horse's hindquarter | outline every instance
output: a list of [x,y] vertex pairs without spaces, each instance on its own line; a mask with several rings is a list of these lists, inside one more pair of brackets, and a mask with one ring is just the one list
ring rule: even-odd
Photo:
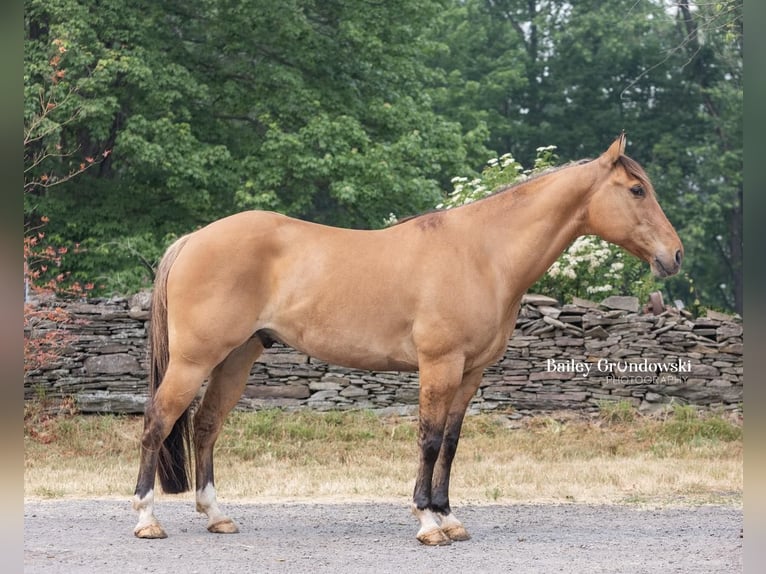
[[488,353],[509,335],[501,326],[502,304],[496,300],[498,288],[477,255],[445,230],[420,230],[415,226],[399,226],[377,231],[360,231],[328,227],[261,212],[252,212],[228,218],[197,232],[184,250],[188,256],[176,263],[185,264],[196,288],[184,291],[187,307],[211,341],[216,331],[234,347],[259,330],[266,330],[275,338],[316,358],[349,367],[382,370],[416,370],[419,356],[462,352],[470,361]]

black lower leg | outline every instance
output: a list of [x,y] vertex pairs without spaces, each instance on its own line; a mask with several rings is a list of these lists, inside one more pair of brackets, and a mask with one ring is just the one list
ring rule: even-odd
[[154,490],[158,461],[158,455],[163,438],[162,430],[160,425],[156,423],[150,412],[145,415],[144,431],[142,435],[140,451],[140,456],[139,473],[135,490],[135,495],[140,499],[144,498],[148,492]]
[[200,410],[195,418],[194,423],[194,436],[196,468],[195,477],[197,490],[202,490],[208,485],[214,485],[214,476],[213,447],[219,431],[219,426],[215,421],[207,420]]
[[421,421],[419,438],[420,460],[418,472],[413,497],[413,502],[418,509],[425,509],[431,507],[432,478],[435,464],[441,449],[443,430],[428,424]]
[[436,512],[448,515],[451,511],[449,501],[449,487],[451,468],[456,452],[462,426],[463,415],[450,418],[446,427],[439,455],[435,465],[434,474],[434,481],[431,502],[431,509]]

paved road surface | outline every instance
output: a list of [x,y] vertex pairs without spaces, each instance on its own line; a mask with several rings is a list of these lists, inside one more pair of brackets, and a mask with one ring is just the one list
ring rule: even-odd
[[722,506],[644,510],[626,506],[560,505],[503,505],[455,507],[456,512],[474,538],[446,547],[422,547],[415,538],[417,526],[405,503],[295,504],[225,504],[226,511],[240,525],[240,535],[211,535],[205,529],[205,519],[194,511],[192,502],[159,498],[158,515],[170,537],[163,540],[137,540],[131,533],[137,517],[126,500],[83,500],[29,501],[25,503],[24,546],[24,571],[28,573],[83,573],[134,574],[142,572],[182,574],[264,572],[353,574],[368,572],[417,574],[435,572],[509,573],[655,573],[676,574],[732,573],[742,571],[742,510]]

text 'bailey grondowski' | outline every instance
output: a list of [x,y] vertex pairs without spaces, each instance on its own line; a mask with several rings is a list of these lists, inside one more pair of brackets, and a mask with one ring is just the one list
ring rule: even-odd
[[593,372],[619,375],[630,374],[651,374],[656,375],[664,373],[670,373],[679,375],[691,373],[692,366],[691,360],[678,358],[671,362],[651,361],[647,359],[643,359],[636,361],[600,359],[596,363],[573,359],[563,360],[547,359],[546,368],[548,372],[572,373],[579,374],[586,378]]

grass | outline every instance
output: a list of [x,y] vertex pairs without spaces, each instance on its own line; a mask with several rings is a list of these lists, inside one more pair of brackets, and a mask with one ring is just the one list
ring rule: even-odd
[[[583,502],[645,504],[741,504],[743,475],[742,424],[718,414],[700,414],[692,407],[677,407],[659,419],[644,417],[627,405],[608,405],[597,418],[539,416],[523,420],[519,428],[510,428],[506,416],[479,415],[467,417],[450,484],[453,503]],[[408,418],[378,416],[368,412],[286,412],[272,410],[255,413],[232,412],[216,446],[216,481],[220,499],[257,500],[409,500],[417,468],[417,422]],[[143,422],[141,417],[117,416],[45,415],[45,411],[30,403],[25,414],[25,496],[36,498],[131,496],[138,467],[138,446]]]
[[610,424],[631,423],[635,421],[637,416],[637,412],[634,406],[628,401],[621,400],[619,401],[601,401],[599,404],[599,416],[602,421]]

